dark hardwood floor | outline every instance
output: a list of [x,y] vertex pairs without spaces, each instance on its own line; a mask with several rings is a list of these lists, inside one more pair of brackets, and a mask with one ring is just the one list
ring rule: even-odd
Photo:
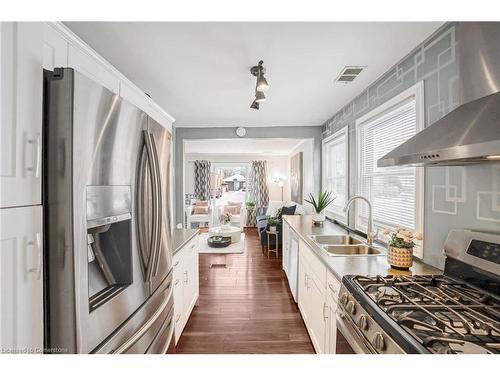
[[[315,353],[311,343],[297,306],[294,302],[287,286],[284,274],[281,268],[281,251],[278,260],[272,252],[269,259],[262,252],[256,229],[247,228],[246,247],[244,254],[215,255],[211,254],[200,254],[200,291],[199,304],[194,310],[177,345],[177,353]],[[228,266],[226,268],[209,266],[224,263]]]

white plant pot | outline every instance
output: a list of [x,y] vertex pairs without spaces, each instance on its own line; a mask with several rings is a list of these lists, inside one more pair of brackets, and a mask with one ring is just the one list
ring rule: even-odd
[[323,223],[326,219],[324,211],[320,213],[317,213],[313,214],[312,219],[314,223],[318,223],[319,224]]
[[270,226],[269,229],[271,232],[276,232],[276,228],[278,227],[275,226]]

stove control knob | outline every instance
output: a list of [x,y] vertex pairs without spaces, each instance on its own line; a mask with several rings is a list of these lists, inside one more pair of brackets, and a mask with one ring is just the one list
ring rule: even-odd
[[366,315],[364,314],[362,314],[359,318],[358,323],[358,327],[362,330],[367,330],[368,328],[368,319]]
[[376,332],[373,339],[373,344],[375,348],[377,351],[381,351],[385,350],[386,344],[385,345],[385,340],[383,334],[380,332]]
[[347,303],[346,310],[352,315],[354,315],[356,312],[356,306],[354,301],[350,301]]
[[349,300],[348,295],[347,293],[343,293],[340,298],[340,303],[345,306],[347,304],[348,300]]

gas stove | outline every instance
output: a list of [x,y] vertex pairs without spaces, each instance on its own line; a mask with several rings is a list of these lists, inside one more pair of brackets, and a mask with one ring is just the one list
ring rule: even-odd
[[364,276],[344,276],[340,294],[338,314],[339,326],[356,351],[367,353],[429,353],[438,354],[481,353],[500,354],[500,236],[463,230],[452,230],[446,240],[444,251],[447,257],[443,275],[400,275],[368,277]]

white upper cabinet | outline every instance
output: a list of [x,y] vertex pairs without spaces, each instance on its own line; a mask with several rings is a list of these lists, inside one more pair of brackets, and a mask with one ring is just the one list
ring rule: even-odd
[[86,76],[96,82],[107,88],[113,92],[119,94],[120,88],[120,79],[108,69],[105,65],[85,51],[78,47],[70,43],[68,50],[68,65]]
[[41,182],[42,162],[41,158],[42,126],[42,91],[43,23],[3,22],[0,25],[0,73],[1,95],[0,107],[1,125],[0,138],[1,146],[0,179],[0,207],[9,207],[41,204]]
[[43,53],[43,68],[48,70],[52,70],[56,67],[64,67],[68,66],[68,43],[61,34],[57,31],[49,24],[44,24],[44,31],[43,38],[44,36]]
[[5,208],[0,210],[0,351],[7,352],[11,350],[29,353],[43,348],[43,301],[42,210],[42,206],[31,206],[29,207]]

